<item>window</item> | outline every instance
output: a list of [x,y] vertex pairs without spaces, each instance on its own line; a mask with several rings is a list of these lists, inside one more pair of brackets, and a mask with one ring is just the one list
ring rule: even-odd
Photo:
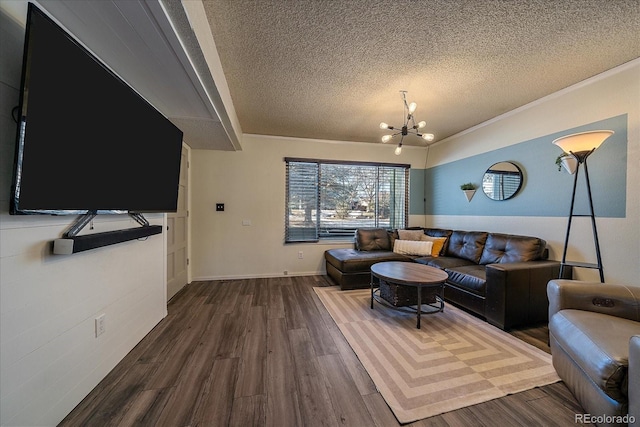
[[408,212],[409,165],[351,162],[285,158],[286,166],[286,191],[285,242],[315,242],[322,238],[353,237],[355,229],[363,227],[404,228],[407,222]]

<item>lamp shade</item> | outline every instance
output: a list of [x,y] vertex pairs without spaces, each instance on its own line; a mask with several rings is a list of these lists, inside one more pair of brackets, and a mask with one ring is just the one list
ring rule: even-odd
[[558,146],[566,153],[577,153],[590,152],[596,149],[610,136],[615,133],[614,131],[608,130],[597,130],[595,131],[591,131],[578,133],[565,136],[555,139],[552,143]]

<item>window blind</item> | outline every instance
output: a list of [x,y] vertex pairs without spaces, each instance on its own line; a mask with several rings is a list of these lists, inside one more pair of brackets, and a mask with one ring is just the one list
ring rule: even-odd
[[285,242],[313,242],[318,241],[318,220],[319,164],[315,162],[292,162],[286,161],[286,185]]
[[355,229],[364,227],[399,228],[405,227],[408,216],[409,165],[356,162],[345,162],[321,160],[285,158],[286,166],[286,199],[285,242],[315,242],[322,238],[353,237]]

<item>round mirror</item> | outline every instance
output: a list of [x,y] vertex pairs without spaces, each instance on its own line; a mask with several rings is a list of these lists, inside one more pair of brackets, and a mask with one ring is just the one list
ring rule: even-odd
[[492,200],[506,200],[514,197],[521,188],[523,176],[520,168],[512,162],[500,162],[491,166],[485,173],[483,177],[482,187],[485,194]]

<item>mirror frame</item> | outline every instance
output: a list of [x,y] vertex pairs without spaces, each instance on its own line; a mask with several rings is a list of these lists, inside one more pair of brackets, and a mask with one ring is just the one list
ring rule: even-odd
[[[483,193],[490,199],[496,201],[503,201],[508,200],[516,196],[522,188],[524,177],[522,170],[518,165],[513,162],[509,161],[501,161],[493,164],[489,167],[483,175],[482,184]],[[507,197],[501,198],[495,198],[490,195],[485,187],[485,178],[495,166],[503,163],[515,167],[516,171],[512,174],[515,175],[517,171],[517,174],[519,177],[519,181],[517,189],[511,194]]]

